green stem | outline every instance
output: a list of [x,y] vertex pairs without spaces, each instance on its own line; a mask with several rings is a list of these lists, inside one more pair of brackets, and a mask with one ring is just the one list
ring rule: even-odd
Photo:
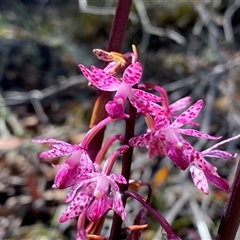
[[240,220],[240,213],[239,209],[240,197],[240,163],[239,161],[238,165],[231,191],[230,196],[227,203],[226,203],[225,207],[218,231],[217,235],[216,240],[234,240],[239,226]]

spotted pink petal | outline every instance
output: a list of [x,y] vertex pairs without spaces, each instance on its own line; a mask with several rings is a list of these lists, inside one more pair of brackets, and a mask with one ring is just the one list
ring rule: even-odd
[[125,69],[125,70],[123,74],[123,81],[127,84],[131,86],[132,86],[139,82],[141,78],[142,74],[142,67],[140,63],[138,62],[134,62],[136,63],[133,63]]
[[57,143],[49,146],[53,149],[51,149],[47,151],[42,152],[39,156],[41,158],[52,158],[67,155],[71,154],[75,152],[83,150],[81,145],[72,145],[68,143],[59,140],[48,138],[44,138],[46,139],[38,140],[32,140],[32,142],[37,143]]
[[201,153],[197,151],[192,147],[192,148],[193,149],[189,150],[189,154],[185,156],[187,156],[191,165],[194,166],[199,169],[205,172],[215,172],[216,170],[216,168],[211,164],[207,161],[206,161]]
[[122,201],[120,193],[116,193],[118,194],[114,194],[113,200],[113,204],[112,209],[121,217],[123,221],[126,219],[126,214]]
[[75,181],[77,177],[77,173],[76,169],[69,166],[66,166],[66,164],[62,164],[62,166],[55,176],[54,181],[54,183],[53,188],[64,189],[69,187],[74,184]]
[[41,158],[51,158],[58,157],[66,155],[68,155],[74,152],[82,150],[81,149],[79,146],[78,148],[74,147],[63,146],[62,148],[54,148],[48,151],[43,152],[38,156]]
[[63,223],[71,219],[80,215],[88,206],[90,204],[93,197],[93,193],[94,189],[90,184],[88,187],[84,189],[84,191],[79,192],[77,195],[69,205],[65,211],[64,211],[59,220],[60,223]]
[[236,157],[236,154],[232,154],[225,151],[219,150],[214,150],[207,152],[202,155],[205,157],[212,157],[226,159],[231,159]]
[[[92,179],[82,179],[81,176],[78,175],[75,181],[75,183],[70,190],[67,195],[64,201],[66,203],[72,201],[74,197],[75,197],[78,190],[82,187],[84,188],[88,186],[92,181]],[[80,194],[84,195],[85,193],[83,192]]]
[[206,195],[209,194],[209,189],[207,179],[205,176],[204,172],[193,166],[189,168],[191,169],[190,170],[191,176],[193,180],[195,186]]
[[131,103],[137,110],[139,112],[146,114],[153,114],[151,115],[157,114],[162,112],[162,107],[155,103],[150,101],[145,101],[139,98],[131,96],[128,97]]
[[65,154],[64,155],[72,153],[73,152],[80,151],[84,148],[81,145],[73,144],[69,146],[68,145],[56,144],[52,144],[54,145],[50,145],[52,149],[53,148],[57,150],[61,151],[61,150],[65,152]]
[[76,180],[75,178],[74,184],[71,189],[68,193],[66,197],[65,202],[70,202],[75,197],[76,193],[78,190],[79,189],[85,185],[86,186],[92,182],[94,177],[96,176],[96,173],[93,172],[93,166],[92,162],[88,162],[84,156],[82,156],[80,162],[80,163],[77,168],[78,169],[75,169],[77,173]]
[[94,70],[94,72],[92,72],[87,68],[83,65],[80,64],[79,67],[81,70],[83,74],[93,86],[99,89],[106,91],[115,91],[117,90],[117,86],[120,85],[121,82],[117,79],[110,75],[106,73],[102,70],[92,66],[92,70]]
[[109,198],[105,196],[99,198],[95,198],[95,199],[91,205],[89,207],[87,211],[87,217],[90,221],[94,222],[96,221],[102,216],[110,209],[112,208],[112,200]]
[[121,184],[127,184],[127,181],[126,180],[122,175],[118,174],[110,174],[109,177],[111,180],[117,182]]
[[227,181],[219,176],[216,172],[204,172],[207,179],[211,184],[218,188],[228,192],[229,190],[229,185]]
[[172,142],[167,142],[166,147],[166,154],[174,163],[179,169],[184,170],[189,166],[189,160],[186,153],[184,151],[184,146],[181,148],[176,147],[175,144],[171,143]]
[[169,106],[169,110],[172,111],[177,111],[182,109],[186,107],[187,107],[187,106],[191,101],[191,97],[187,96],[187,97],[182,98],[178,100],[170,105]]
[[168,128],[170,124],[170,120],[169,119],[166,115],[168,114],[166,113],[164,114],[157,114],[154,118],[154,125],[155,129],[159,130],[160,129],[164,129]]
[[151,141],[148,146],[148,158],[151,158],[155,156],[161,156],[165,154],[166,154],[166,142],[164,141],[158,137],[157,137]]
[[[76,180],[77,176],[79,173],[78,168],[80,167],[79,165],[80,161],[79,160],[82,154],[82,152],[74,152],[65,162],[65,163],[60,165],[60,170],[57,173],[54,179],[54,183],[53,188],[66,188],[72,185],[73,185]],[[53,165],[54,167],[58,167],[59,165],[56,165],[58,166]]]
[[111,75],[107,73],[101,69],[98,68],[94,66],[92,66],[91,69],[93,72],[95,78],[94,79],[95,84],[97,83],[101,88],[101,90],[108,91],[116,91],[121,83],[121,81]]
[[129,142],[130,145],[136,147],[142,147],[146,146],[153,140],[154,140],[155,135],[156,137],[156,132],[152,132],[144,134],[143,134],[136,137],[130,139]]
[[187,135],[196,137],[209,139],[216,140],[223,138],[221,136],[215,137],[205,133],[201,132],[197,130],[191,129],[178,129],[178,131],[179,133]]
[[79,160],[80,164],[79,163],[78,175],[84,174],[91,173],[94,171],[94,167],[93,163],[88,154],[87,151],[83,150],[81,156]]
[[81,64],[79,64],[78,67],[79,67],[83,74],[90,83],[94,86],[98,88],[97,83],[95,85],[95,78],[93,73],[87,68],[83,65]]
[[64,145],[68,146],[72,145],[68,143],[63,141],[51,138],[45,138],[43,139],[32,139],[31,141],[35,143],[55,143]]
[[142,90],[136,89],[132,89],[132,93],[138,98],[141,98],[142,100],[156,102],[162,102],[163,100],[164,99],[160,97],[150,93],[146,92]]
[[203,102],[204,101],[200,100],[198,101],[186,110],[180,115],[179,115],[171,125],[171,128],[179,128],[186,124],[187,123],[191,122],[192,120],[196,118],[200,111],[203,106]]
[[194,121],[187,123],[191,126],[197,127],[201,125],[200,124],[196,122],[192,122]]

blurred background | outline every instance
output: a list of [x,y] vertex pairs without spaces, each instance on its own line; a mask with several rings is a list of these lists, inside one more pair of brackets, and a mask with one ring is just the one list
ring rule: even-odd
[[[75,239],[76,224],[75,220],[62,224],[58,224],[58,219],[65,206],[63,202],[67,191],[51,189],[56,169],[52,168],[51,163],[62,163],[63,159],[45,161],[38,159],[38,154],[46,148],[30,142],[31,138],[51,137],[78,144],[87,130],[97,90],[87,87],[87,81],[81,74],[77,64],[92,65],[102,67],[103,63],[97,60],[91,51],[95,48],[106,49],[117,0],[9,0],[0,0],[0,187],[0,239]],[[179,1],[134,0],[126,30],[122,53],[131,51],[132,44],[136,44],[139,54],[139,60],[143,65],[143,82],[154,82],[164,87],[169,94],[171,102],[188,95],[192,97],[192,102],[204,98],[205,106],[198,120],[201,124],[201,130],[214,135],[221,135],[225,138],[238,134],[240,130],[240,2],[236,0]],[[147,181],[153,184],[154,188],[153,206],[164,215],[178,235],[183,239],[195,240],[200,239],[210,239],[215,236],[224,205],[229,195],[213,188],[209,196],[205,196],[194,187],[187,171],[181,172],[167,159],[147,159],[145,148],[135,151],[132,169],[132,178]],[[232,182],[234,175],[237,161],[210,160],[218,169],[220,175]],[[148,226],[141,239],[161,239],[161,230],[155,221],[149,215]],[[137,213],[136,202],[128,201],[126,226],[131,225],[134,217]],[[205,149],[215,143],[211,141],[187,139],[199,150]],[[124,126],[119,122],[107,128],[106,137],[114,133],[120,133]],[[240,144],[236,140],[223,148],[232,152],[239,152]],[[140,117],[136,126],[136,134],[143,133],[146,126]],[[103,230],[103,235],[109,235],[111,220],[111,213]],[[145,192],[140,190],[144,197]],[[123,234],[122,240],[127,237]]]

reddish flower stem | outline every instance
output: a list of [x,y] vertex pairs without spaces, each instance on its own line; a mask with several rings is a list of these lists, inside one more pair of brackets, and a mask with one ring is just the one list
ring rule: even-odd
[[[107,50],[109,52],[113,51],[117,52],[121,52],[121,46],[123,41],[125,30],[126,25],[131,8],[132,0],[118,0],[118,5],[117,3],[116,12],[113,21],[110,34]],[[99,90],[97,98],[94,106],[92,115],[90,123],[90,128],[99,123],[102,119],[106,118],[107,114],[105,110],[105,104],[111,99],[112,93]],[[94,160],[97,154],[101,147],[104,135],[105,127],[95,136],[89,145],[89,151],[90,157]]]
[[141,196],[136,193],[130,192],[131,191],[126,191],[125,194],[131,197],[132,197],[142,204],[152,215],[158,222],[162,227],[166,233],[167,237],[167,239],[176,240],[180,240],[180,239],[173,231],[171,227],[167,221],[166,221],[164,217],[148,204]]
[[104,143],[104,144],[98,153],[95,160],[95,163],[100,165],[104,158],[111,145],[112,145],[114,141],[119,140],[123,141],[123,136],[121,135],[115,135],[111,137]]
[[[107,51],[109,52],[113,51],[120,52],[124,36],[126,24],[127,23],[132,3],[132,0],[118,0],[118,2],[111,30],[110,35]],[[107,116],[105,109],[105,105],[111,98],[112,94],[108,92],[100,91],[99,90],[98,94],[93,111],[90,126],[91,128]],[[130,116],[128,120],[126,120],[126,128],[125,133],[124,144],[128,144],[129,139],[134,136],[134,130],[136,115],[136,110],[130,105],[129,110]],[[94,137],[89,145],[89,153],[92,159],[94,159],[101,148],[105,129],[103,129]],[[133,149],[131,146],[128,151],[123,154],[123,161],[122,174],[128,182],[130,176],[132,155]],[[122,220],[116,213],[114,216],[111,232],[110,240],[116,240],[120,239],[121,233],[121,228]],[[128,185],[122,185],[120,190],[123,192],[128,189]],[[127,202],[124,200],[124,204]]]
[[225,206],[225,207],[218,231],[217,235],[216,240],[234,240],[239,226],[240,220],[240,213],[239,209],[240,197],[240,163],[239,161],[238,165],[234,180],[228,201]]
[[124,36],[126,24],[128,20],[129,15],[132,3],[132,0],[118,0],[118,5],[117,3],[116,11],[111,30],[109,40],[107,51],[109,52],[113,51],[116,52],[120,52],[120,51]]
[[[134,136],[134,132],[136,116],[137,113],[135,108],[129,103],[129,117],[126,121],[126,125],[124,142],[127,146],[129,140]],[[122,161],[122,174],[126,179],[128,183],[129,181],[131,171],[131,167],[133,151],[133,147],[131,145],[128,150],[123,154]],[[110,235],[109,240],[119,240],[121,236],[121,229],[122,221],[121,217],[117,214],[115,212],[113,219],[113,221]],[[123,193],[128,190],[128,184],[124,185],[120,185],[120,191]],[[125,205],[127,199],[123,197],[123,204]]]

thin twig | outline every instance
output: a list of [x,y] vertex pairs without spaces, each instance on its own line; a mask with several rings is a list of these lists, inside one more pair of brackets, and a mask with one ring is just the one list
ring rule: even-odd
[[[85,83],[86,83],[87,86],[87,80],[82,75],[80,76],[75,76],[67,79],[59,83],[53,85],[42,90],[34,90],[26,92],[10,91],[5,92],[5,101],[6,105],[15,105],[24,103],[28,102],[32,99],[42,100],[46,98],[56,94],[69,88],[73,86]],[[0,107],[2,104],[0,100],[0,102]]]
[[240,1],[239,0],[235,0],[235,2],[227,8],[223,17],[223,22],[222,20],[224,33],[226,41],[226,42],[231,43],[235,42],[234,41],[234,38],[233,29],[231,21],[234,13],[236,12],[240,5]]
[[240,66],[240,57],[238,57],[233,60],[230,60],[222,64],[219,64],[214,67],[213,67],[211,71],[205,71],[201,72],[189,77],[181,79],[172,83],[170,83],[163,85],[163,88],[167,90],[168,91],[175,91],[179,89],[187,86],[192,85],[196,86],[196,83],[200,81],[200,80],[206,82],[210,82],[213,76],[221,74],[226,72],[232,69]]
[[[216,57],[219,64],[223,64],[224,63],[224,59],[221,53],[221,51],[220,46],[218,41],[219,41],[220,34],[218,29],[215,25],[212,19],[212,15],[209,9],[206,5],[208,3],[204,2],[198,2],[197,5],[197,9],[201,18],[202,21],[206,27],[207,31],[208,31],[209,41],[209,46],[212,52]],[[204,111],[204,117],[202,121],[201,127],[201,131],[205,132],[209,132],[210,127],[212,119],[212,115],[213,105],[216,97],[217,89],[217,83],[221,76],[220,74],[216,74],[211,77],[210,86],[206,96],[205,106]],[[206,142],[203,138],[202,143]]]
[[[79,7],[82,12],[91,14],[96,15],[114,15],[116,10],[115,7],[105,7],[107,6],[102,7],[92,6],[88,5],[88,4],[87,0],[79,0]],[[138,17],[134,12],[130,12],[129,15],[129,19],[134,23],[132,24],[137,24],[139,22],[139,18]]]
[[181,35],[175,31],[170,29],[165,29],[158,27],[152,26],[149,19],[147,12],[142,0],[134,0],[134,3],[138,12],[143,29],[143,30],[149,34],[150,34],[162,37],[163,36],[167,37],[173,40],[179,44],[183,45],[186,43],[186,39]]
[[199,234],[202,240],[203,239],[211,239],[211,237],[206,221],[204,219],[204,214],[195,200],[192,199],[190,202],[190,206],[192,210],[195,223],[197,227]]

